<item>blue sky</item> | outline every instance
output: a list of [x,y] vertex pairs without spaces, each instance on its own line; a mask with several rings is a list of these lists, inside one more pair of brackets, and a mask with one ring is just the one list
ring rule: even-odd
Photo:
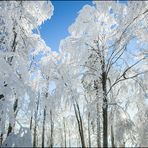
[[[47,45],[47,46],[51,47],[52,50],[57,51],[58,51],[60,40],[63,39],[69,35],[68,32],[68,28],[75,20],[78,14],[79,10],[81,10],[84,5],[88,4],[92,5],[92,0],[78,0],[70,1],[66,0],[68,1],[58,0],[51,0],[52,3],[54,7],[54,11],[53,15],[50,20],[45,21],[39,28],[41,35],[41,36],[44,40]],[[123,3],[127,2],[127,0],[122,0]]]
[[92,1],[52,1],[52,3],[54,6],[54,13],[50,20],[45,21],[39,28],[41,35],[45,42],[52,50],[57,51],[58,51],[59,44],[61,39],[64,39],[67,35],[68,37],[68,28],[74,21],[77,16],[80,9],[86,4],[92,4]]

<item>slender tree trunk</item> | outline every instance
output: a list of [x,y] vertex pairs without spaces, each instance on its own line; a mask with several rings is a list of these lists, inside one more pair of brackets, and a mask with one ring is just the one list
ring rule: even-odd
[[36,122],[34,128],[33,141],[33,147],[36,148],[36,141],[37,131],[37,127]]
[[88,114],[88,139],[89,145],[88,143],[89,147],[91,147],[91,137],[90,133],[91,135],[90,130],[90,111]]
[[108,106],[107,97],[107,93],[106,86],[107,88],[106,84],[107,80],[107,75],[105,69],[105,62],[103,59],[102,70],[102,83],[103,97],[103,147],[108,147]]
[[82,119],[79,107],[78,103],[76,101],[76,104],[78,112],[80,122],[81,132],[82,137],[81,135],[82,139],[81,137],[82,140],[82,144],[83,143],[82,147],[85,147],[85,140],[84,136],[83,127]]
[[[12,48],[12,52],[15,52],[16,51],[17,41],[16,43],[17,34],[15,30],[15,25],[17,24],[14,24],[13,30],[13,34],[14,36],[11,48]],[[11,57],[9,57],[8,60],[9,65],[12,65],[13,56]]]
[[46,107],[45,105],[43,117],[43,121],[42,134],[42,147],[44,148],[45,142],[45,127],[46,113]]
[[112,125],[111,126],[111,140],[112,148],[115,148],[114,137],[114,133]]
[[84,136],[83,127],[82,120],[79,108],[78,104],[76,102],[76,106],[74,103],[74,109],[77,121],[79,130],[80,140],[81,138],[81,143],[82,147],[85,147],[85,143]]
[[30,132],[32,129],[32,117],[31,115],[30,124]]
[[50,134],[50,147],[52,148],[53,146],[53,129],[54,127],[52,114],[52,110],[50,110],[50,125],[51,123],[50,131],[51,129]]
[[98,102],[97,105],[97,147],[101,147],[101,136],[100,123],[100,116]]

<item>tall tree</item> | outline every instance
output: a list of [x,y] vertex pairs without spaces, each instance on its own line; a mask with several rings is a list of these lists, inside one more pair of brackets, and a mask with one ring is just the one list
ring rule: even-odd
[[[1,1],[0,4],[1,15],[0,16],[1,22],[0,20],[1,27],[0,42],[1,40],[0,49],[1,54],[0,57],[0,61],[1,69],[0,73],[1,79],[0,83],[1,89],[1,94],[0,92],[1,99],[0,106],[2,106],[0,110],[2,113],[0,117],[2,124],[0,124],[1,128],[1,135],[5,136],[6,132],[9,140],[6,139],[7,143],[11,139],[9,138],[13,138],[14,130],[15,130],[14,126],[16,122],[21,126],[22,125],[18,123],[23,121],[23,118],[18,122],[17,116],[24,114],[26,114],[28,110],[24,110],[25,107],[29,107],[29,103],[23,103],[27,97],[31,104],[33,100],[34,95],[31,83],[30,85],[31,79],[31,71],[30,66],[31,61],[30,58],[31,54],[35,56],[44,47],[44,43],[40,36],[32,32],[33,29],[37,29],[37,26],[41,24],[45,20],[51,17],[53,9],[52,3],[48,2],[36,2],[38,3],[30,2],[30,3],[23,1]],[[33,110],[30,107],[29,111]],[[3,137],[4,142],[5,144],[5,140]],[[23,131],[22,129],[19,131]],[[31,50],[34,49],[34,51]]]
[[[92,89],[92,93],[94,91],[92,88],[99,92],[98,100],[102,110],[103,142],[103,147],[108,147],[108,140],[109,136],[108,127],[108,111],[109,105],[113,105],[110,98],[111,91],[116,87],[122,84],[126,80],[132,80],[143,74],[147,71],[138,68],[142,66],[144,67],[145,57],[143,54],[145,47],[132,51],[129,46],[131,42],[138,42],[143,43],[146,41],[143,37],[145,33],[147,26],[145,22],[147,19],[148,10],[146,2],[129,2],[128,6],[117,2],[102,2],[96,1],[94,6],[87,5],[83,7],[78,16],[75,22],[70,26],[69,30],[70,36],[65,39],[61,41],[60,47],[62,52],[68,55],[71,60],[76,67],[81,70],[80,72],[83,76],[83,81],[85,88]],[[142,31],[138,33],[137,29]],[[98,86],[96,88],[96,82]]]

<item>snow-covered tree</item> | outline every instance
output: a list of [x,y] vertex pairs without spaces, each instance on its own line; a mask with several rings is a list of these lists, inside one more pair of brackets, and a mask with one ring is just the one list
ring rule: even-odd
[[[4,146],[10,145],[6,143],[11,140],[10,139],[9,134],[15,132],[14,128],[16,123],[20,122],[18,118],[20,117],[19,112],[22,116],[22,112],[25,108],[27,104],[26,99],[31,102],[34,97],[32,87],[30,82],[31,80],[31,72],[30,67],[32,62],[30,58],[31,52],[35,56],[39,51],[44,49],[43,42],[39,35],[33,33],[33,29],[37,29],[37,26],[41,25],[42,22],[51,17],[53,10],[53,5],[49,2],[32,2],[22,1],[1,1],[0,4],[1,15],[0,16],[1,31],[0,40],[1,41],[0,48],[0,63],[1,67],[0,76],[1,77],[0,84],[0,90],[1,88],[0,95],[0,104],[1,108],[0,110],[1,114],[0,119],[1,132],[0,130],[2,140],[8,136],[9,140],[6,140],[7,142],[4,142]],[[26,109],[25,114],[29,112]],[[13,137],[13,133],[10,136]],[[17,144],[13,145],[16,146]]]
[[148,71],[147,67],[148,27],[148,3],[145,1],[128,1],[124,3],[113,1],[93,1],[91,5],[85,5],[79,12],[75,21],[69,28],[69,36],[60,41],[59,52],[52,51],[46,44],[40,35],[38,28],[41,24],[53,15],[53,4],[49,1],[24,1],[0,1],[0,8],[1,12],[0,19],[0,68],[1,66],[0,75],[0,145],[4,147],[74,147],[104,147],[147,146],[148,137],[147,125],[148,117],[147,102],[148,92],[147,77]]
[[[145,61],[146,57],[144,53],[147,47],[141,46],[141,45],[146,43],[147,38],[146,34],[147,30],[147,19],[148,7],[147,2],[128,2],[128,6],[117,2],[104,2],[96,1],[93,6],[87,5],[83,7],[75,21],[70,27],[69,30],[70,36],[63,40],[62,40],[60,45],[61,53],[65,53],[72,63],[77,66],[77,68],[82,70],[80,72],[82,76],[82,83],[87,93],[93,98],[94,102],[99,104],[102,116],[102,130],[103,138],[102,142],[104,147],[107,147],[109,138],[108,125],[112,123],[108,123],[108,113],[112,107],[119,105],[116,100],[121,100],[115,98],[115,93],[119,93],[123,98],[126,91],[119,92],[119,87],[130,88],[127,83],[139,77],[143,74],[147,72]],[[135,45],[135,49],[131,49],[131,41]],[[127,101],[124,97],[124,104]],[[118,125],[122,126],[119,122]]]

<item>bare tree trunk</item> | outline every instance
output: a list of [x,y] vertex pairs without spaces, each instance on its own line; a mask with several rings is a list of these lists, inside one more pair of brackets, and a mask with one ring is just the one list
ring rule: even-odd
[[54,127],[52,114],[52,110],[50,110],[50,125],[51,123],[50,131],[51,129],[50,134],[50,147],[52,148],[53,146],[53,129]]
[[36,146],[36,142],[37,130],[37,124],[35,120],[34,130],[33,139],[33,147],[35,148]]
[[44,148],[45,142],[45,127],[46,113],[46,107],[45,105],[43,117],[43,121],[42,134],[42,147]]
[[97,105],[97,147],[101,147],[101,136],[100,123],[100,116],[98,102]]
[[115,148],[114,138],[114,134],[112,124],[111,127],[111,140],[112,148]]
[[89,147],[91,147],[91,138],[90,133],[91,135],[90,130],[90,111],[88,114],[88,139],[89,145],[88,143]]
[[[17,41],[16,43],[17,34],[15,30],[15,25],[17,24],[14,24],[13,30],[13,34],[14,36],[11,48],[12,48],[12,52],[15,52],[16,50]],[[11,57],[9,57],[8,60],[9,65],[12,65],[13,56]]]
[[76,101],[76,106],[74,103],[74,109],[77,121],[79,130],[80,140],[81,138],[81,143],[82,147],[85,147],[85,143],[84,136],[83,127],[82,120],[80,112],[79,107]]
[[108,109],[107,94],[106,86],[107,78],[107,74],[105,70],[105,61],[103,57],[102,70],[102,83],[103,97],[103,147],[108,147]]
[[30,124],[30,132],[32,129],[32,117],[31,115]]
[[76,104],[78,112],[80,124],[81,129],[81,133],[82,137],[81,135],[82,138],[81,139],[83,144],[82,147],[85,147],[85,141],[83,129],[83,125],[80,111],[78,103],[76,101]]

